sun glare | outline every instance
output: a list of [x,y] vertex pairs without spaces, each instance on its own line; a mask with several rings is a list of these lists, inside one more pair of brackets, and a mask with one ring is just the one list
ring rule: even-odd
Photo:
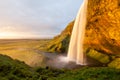
[[17,38],[17,33],[7,32],[0,32],[0,39],[6,39],[13,38]]
[[0,32],[0,39],[31,39],[35,38],[36,39],[40,37],[36,35],[31,33],[19,32]]

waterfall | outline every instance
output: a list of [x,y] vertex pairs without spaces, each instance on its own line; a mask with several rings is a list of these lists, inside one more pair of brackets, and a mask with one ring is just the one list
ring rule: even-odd
[[82,65],[86,65],[87,64],[86,61],[86,56],[83,52],[83,44],[85,32],[85,29],[87,21],[87,8],[88,0],[84,0],[82,6],[81,6],[77,16],[75,22],[72,33],[70,42],[68,51],[68,55],[67,56],[69,61],[73,61],[77,63],[78,64]]

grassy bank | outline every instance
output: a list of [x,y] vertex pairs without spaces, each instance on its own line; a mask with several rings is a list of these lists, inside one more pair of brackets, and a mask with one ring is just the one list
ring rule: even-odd
[[120,75],[119,77],[120,71],[119,69],[110,68],[106,67],[84,67],[79,69],[69,70],[64,70],[52,69],[48,67],[42,68],[40,67],[36,68],[32,68],[27,65],[23,62],[17,61],[19,60],[14,60],[7,56],[1,55],[0,56],[0,80],[120,80]]

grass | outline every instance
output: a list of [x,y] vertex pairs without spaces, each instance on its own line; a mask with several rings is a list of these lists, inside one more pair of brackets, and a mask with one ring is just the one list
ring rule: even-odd
[[40,68],[34,68],[30,67],[23,62],[17,61],[19,60],[14,60],[7,56],[1,55],[0,56],[0,80],[120,80],[120,75],[119,77],[120,71],[120,69],[116,69],[107,67],[85,67],[77,69],[71,70],[67,70],[61,69],[63,70],[59,69],[60,70],[56,69],[53,69],[48,67],[44,68],[38,67]]
[[49,79],[47,80],[120,80],[120,78],[119,73],[120,75],[120,71],[118,68],[118,70],[113,68],[103,67],[85,67],[81,69],[72,70],[68,71],[65,73],[60,75],[60,76]]
[[21,62],[17,60],[13,60],[9,57],[8,56],[0,55],[0,80],[36,80],[35,77],[38,76],[37,73],[33,72],[35,71],[27,65],[22,62]]
[[44,65],[43,61],[44,63],[44,56],[42,54],[38,54],[35,50],[42,50],[44,49],[44,45],[46,45],[49,40],[0,40],[0,54],[8,55],[9,56],[13,58],[13,59],[17,59],[21,61],[23,61],[27,64],[33,67],[36,66],[42,66]]
[[3,55],[0,54],[0,80],[48,80],[46,79],[50,78],[60,75],[61,73],[65,73],[64,72],[63,70],[52,69],[48,68],[44,68],[38,67],[40,68],[34,68],[30,67],[23,62],[17,61],[19,60],[14,60],[11,58],[7,56]]

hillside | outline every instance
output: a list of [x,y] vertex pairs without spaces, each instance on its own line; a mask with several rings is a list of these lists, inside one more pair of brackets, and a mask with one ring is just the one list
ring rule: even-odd
[[7,56],[3,55],[0,54],[0,80],[48,80],[48,78],[56,77],[65,72],[62,70],[53,69],[47,68],[49,67],[43,68],[39,67],[33,68],[27,65],[23,62],[17,61],[19,60],[14,60],[11,58]]
[[74,21],[70,22],[67,26],[64,31],[62,31],[60,35],[53,37],[55,38],[51,40],[47,47],[47,51],[52,52],[61,52],[59,53],[63,52],[67,52],[69,43],[72,30],[74,23]]
[[19,60],[14,60],[9,57],[4,55],[0,55],[0,80],[28,80],[26,79],[31,80],[35,80],[37,76],[37,75],[38,74],[34,73],[33,69],[32,69],[27,65],[23,62],[17,61]]
[[[120,48],[120,1],[118,0],[89,0],[88,3],[87,23],[85,35],[84,44],[84,52],[88,54],[88,56],[89,56],[101,62],[102,63],[106,64],[113,67],[117,66],[117,68],[120,68],[119,62],[120,60],[120,52],[119,54]],[[66,29],[58,36],[54,38],[51,42],[49,48],[48,46],[48,51],[55,52],[67,52],[69,42],[71,33],[70,35],[69,33],[69,37],[68,34],[63,34],[63,32],[66,33],[71,32],[71,30],[74,24],[73,22],[69,23]],[[56,43],[57,41],[57,45]]]
[[78,69],[72,70],[67,70],[61,69],[63,70],[52,69],[48,67],[44,68],[32,68],[27,65],[23,62],[17,61],[19,60],[14,60],[9,57],[4,55],[0,55],[0,80],[120,80],[120,75],[119,77],[120,70],[114,69],[113,68],[101,67],[96,68],[86,67]]

